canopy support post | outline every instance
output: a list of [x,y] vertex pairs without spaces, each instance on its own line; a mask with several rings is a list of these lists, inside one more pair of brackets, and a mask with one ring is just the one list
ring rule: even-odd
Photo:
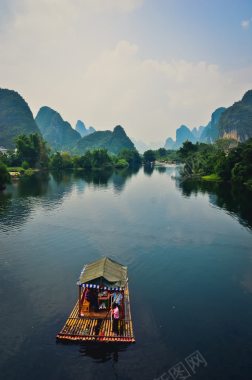
[[81,285],[79,285],[79,297],[78,295],[79,299],[79,317],[81,313]]

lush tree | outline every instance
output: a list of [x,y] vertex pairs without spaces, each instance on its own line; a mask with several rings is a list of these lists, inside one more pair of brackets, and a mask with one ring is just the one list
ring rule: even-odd
[[145,151],[143,156],[144,158],[144,162],[147,163],[151,163],[155,161],[156,160],[156,156],[154,151],[152,150],[149,150]]
[[218,140],[216,144],[191,144],[185,143],[180,151],[181,157],[183,157],[184,166],[182,172],[183,176],[195,176],[215,175],[225,181],[231,181],[243,184],[249,184],[252,178],[252,139],[247,140],[245,143],[234,144],[234,140],[229,140],[225,141],[223,140]]
[[187,140],[187,141],[184,142],[182,147],[180,148],[178,153],[179,155],[182,159],[186,159],[189,155],[195,153],[198,149],[198,145],[191,142]]
[[29,168],[29,163],[27,161],[23,161],[21,166],[22,166],[23,169],[26,170]]
[[6,184],[10,182],[10,175],[7,169],[7,167],[4,163],[0,162],[0,190],[6,189],[5,188]]
[[121,158],[121,159],[116,160],[115,165],[114,163],[115,168],[121,169],[123,168],[127,168],[129,165],[127,161],[125,159]]
[[107,149],[102,148],[100,149],[96,149],[91,152],[91,156],[92,168],[99,168],[112,166],[112,159],[108,153]]
[[72,169],[73,167],[73,159],[71,155],[67,152],[63,152],[61,153],[63,169]]
[[60,170],[64,170],[71,169],[74,167],[74,162],[72,157],[69,153],[65,152],[59,153],[58,151],[51,156],[50,163],[50,167],[52,170],[56,170],[56,169]]
[[125,148],[121,150],[118,156],[119,159],[123,159],[126,160],[130,168],[131,167],[137,167],[141,165],[141,157],[137,150],[135,149],[129,149]]
[[39,168],[48,166],[48,156],[49,150],[45,142],[39,134],[35,133],[36,134],[25,135],[21,135],[17,137],[15,141],[16,143],[16,155],[20,163],[24,161],[27,161],[31,168],[37,167]]
[[92,168],[92,155],[90,151],[88,151],[82,156],[76,156],[73,158],[74,166],[75,168],[79,168],[89,170]]
[[164,148],[159,148],[157,151],[157,155],[161,158],[167,157],[166,156],[168,151]]
[[58,152],[57,152],[51,156],[50,163],[50,168],[54,170],[58,169],[61,170],[63,169],[63,159],[60,153]]

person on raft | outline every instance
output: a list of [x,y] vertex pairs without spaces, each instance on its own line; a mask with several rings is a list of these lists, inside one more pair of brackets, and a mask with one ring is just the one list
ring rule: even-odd
[[112,311],[111,309],[113,319],[112,330],[114,333],[118,335],[119,329],[118,331],[119,315],[119,308],[118,304],[114,303],[112,307]]
[[123,297],[121,293],[122,292],[116,291],[112,294],[112,302],[118,304],[120,307],[121,303]]

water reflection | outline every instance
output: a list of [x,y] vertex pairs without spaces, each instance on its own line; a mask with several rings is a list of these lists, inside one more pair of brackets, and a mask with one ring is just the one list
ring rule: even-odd
[[115,193],[119,194],[123,191],[128,180],[140,170],[138,168],[113,171],[112,169],[91,171],[54,171],[50,173],[44,172],[28,177],[21,177],[18,181],[7,187],[6,191],[0,193],[0,226],[6,232],[10,227],[19,228],[27,219],[32,212],[39,206],[47,210],[51,210],[59,207],[67,196],[71,193],[76,186],[78,193],[83,193],[87,183],[95,188],[108,188],[113,186]]
[[133,176],[137,174],[140,168],[141,167],[136,167],[134,168],[128,168],[120,170],[116,170],[113,174],[111,178],[115,192],[116,193],[121,193],[124,189],[127,181]]
[[30,177],[23,177],[12,185],[8,186],[5,192],[0,194],[0,228],[7,232],[11,227],[16,229],[26,222],[31,213],[40,206],[44,209],[49,210],[55,209],[60,205],[67,194],[71,192],[73,184],[71,180],[71,176],[67,175],[60,178],[58,174],[54,173],[51,175],[47,172],[34,175]]
[[49,173],[47,172],[41,172],[41,173],[34,175],[21,177],[18,183],[17,184],[17,195],[21,197],[27,198],[28,197],[40,197],[46,194],[48,189],[48,185],[50,178]]
[[90,357],[96,361],[96,362],[103,363],[112,360],[115,362],[118,362],[120,357],[120,353],[126,351],[128,346],[130,345],[126,344],[112,344],[114,343],[106,344],[94,343],[91,343],[87,344],[82,344],[79,351],[82,356],[86,356]]
[[151,164],[146,165],[148,164],[144,165],[144,172],[147,176],[151,176],[153,173],[155,166]]
[[113,169],[109,169],[103,170],[98,170],[78,171],[74,172],[74,177],[76,178],[80,178],[82,179],[89,184],[91,184],[95,187],[103,188],[107,188],[109,180],[113,173]]
[[176,187],[182,192],[183,196],[188,197],[192,195],[197,196],[198,193],[207,194],[209,195],[209,202],[213,205],[223,209],[229,212],[233,216],[237,218],[241,224],[247,227],[252,228],[252,202],[248,202],[251,197],[251,193],[246,188],[242,188],[229,184],[225,183],[221,183],[201,181],[194,181],[192,180],[182,181],[178,178],[176,178]]
[[161,174],[165,173],[166,171],[166,167],[164,166],[155,166],[155,169]]
[[128,168],[120,170],[106,169],[107,170],[79,171],[74,172],[74,178],[79,178],[83,180],[90,185],[93,185],[94,188],[107,188],[111,185],[113,186],[116,193],[120,193],[124,190],[126,183],[132,176],[137,174],[140,168],[139,166],[134,168]]

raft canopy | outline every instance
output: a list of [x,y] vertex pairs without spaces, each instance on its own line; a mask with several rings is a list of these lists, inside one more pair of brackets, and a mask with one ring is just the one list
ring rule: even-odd
[[102,286],[102,287],[106,286],[109,288],[113,287],[114,288],[118,287],[119,288],[125,288],[127,281],[127,267],[122,265],[111,259],[107,257],[103,258],[89,264],[85,265],[80,275],[77,285],[81,286],[90,287],[98,287]]

